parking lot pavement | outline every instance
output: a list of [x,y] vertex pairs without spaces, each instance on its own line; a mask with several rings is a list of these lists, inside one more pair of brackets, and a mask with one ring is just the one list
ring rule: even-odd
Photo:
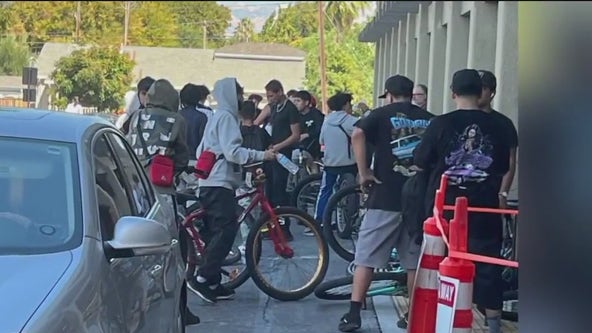
[[[349,308],[349,301],[327,301],[318,299],[313,294],[301,300],[293,302],[281,302],[267,296],[257,288],[250,279],[244,285],[237,289],[235,299],[230,301],[220,301],[213,305],[204,304],[198,297],[191,293],[189,303],[192,311],[200,316],[202,323],[196,326],[188,327],[187,332],[192,333],[202,332],[221,333],[231,332],[236,333],[326,333],[338,332],[337,325],[340,318]],[[368,298],[368,309],[362,312],[363,327],[358,332],[365,333],[377,333],[381,332],[371,300]],[[325,280],[345,276],[347,263],[331,251],[329,268]],[[393,312],[393,321],[395,316]]]

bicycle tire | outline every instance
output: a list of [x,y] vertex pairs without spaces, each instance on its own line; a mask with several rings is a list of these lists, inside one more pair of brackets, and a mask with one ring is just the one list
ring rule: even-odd
[[354,261],[354,253],[351,252],[343,247],[336,239],[332,227],[332,218],[333,212],[336,208],[338,203],[345,197],[352,194],[358,194],[362,193],[361,189],[359,185],[354,185],[342,188],[333,194],[330,198],[325,209],[323,219],[323,225],[322,229],[324,237],[328,244],[338,256],[348,262]]
[[[344,216],[344,225],[340,226],[338,220],[336,229],[338,236],[342,239],[347,239],[351,238],[353,227],[349,217],[346,219]],[[356,186],[356,180],[353,174],[346,174],[339,177],[341,178],[337,188],[338,190],[352,186]],[[352,204],[351,200],[349,197],[345,205],[347,206],[346,211],[349,213],[350,204]],[[359,203],[359,200],[354,200],[356,205]],[[356,206],[356,209],[360,208]]]
[[[238,273],[234,279],[227,282],[221,284],[226,287],[231,289],[235,289],[239,287],[243,284],[248,280],[250,276],[247,267]],[[225,259],[222,264],[222,275],[225,271],[224,266],[231,266],[238,262],[243,257],[238,246],[233,245],[230,253]],[[192,272],[192,275],[196,274],[200,263],[200,256],[196,254],[197,261],[193,263],[188,262],[186,266],[186,272]],[[250,226],[255,223],[253,216],[251,214],[247,214],[243,222]],[[189,242],[188,246],[190,251],[196,251],[195,247],[193,242]],[[240,206],[238,206],[237,211],[237,216],[241,214],[244,209]]]
[[[351,291],[342,293],[340,294],[330,293],[331,289],[353,285],[353,275],[323,282],[315,290],[315,296],[320,299],[327,300],[347,300],[351,299]],[[383,272],[373,274],[371,282],[385,281],[392,282],[397,282],[406,285],[407,277],[406,273]],[[368,290],[372,290],[372,284]]]
[[320,238],[318,242],[320,253],[319,252],[320,262],[317,266],[317,271],[315,275],[305,286],[293,291],[289,291],[279,290],[268,284],[266,280],[262,277],[257,269],[258,260],[261,255],[260,250],[255,256],[255,249],[261,249],[261,236],[260,229],[269,222],[269,217],[265,215],[259,220],[255,227],[250,230],[247,240],[246,249],[246,262],[251,278],[258,288],[271,298],[282,301],[294,301],[299,300],[313,293],[315,289],[323,280],[328,268],[329,260],[329,253],[327,244],[322,238],[322,233],[319,229],[317,224],[312,217],[301,210],[291,207],[279,207],[274,209],[274,213],[278,216],[298,216],[306,227],[311,228],[314,234],[318,235]]
[[298,182],[291,193],[290,202],[290,206],[298,208],[298,198],[300,194],[304,187],[316,181],[322,181],[322,174],[313,174],[304,178],[299,182]]

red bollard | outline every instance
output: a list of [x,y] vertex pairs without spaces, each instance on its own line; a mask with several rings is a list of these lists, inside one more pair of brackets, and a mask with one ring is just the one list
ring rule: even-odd
[[438,269],[439,265],[445,258],[445,254],[446,246],[437,227],[435,217],[430,217],[424,223],[424,235],[420,258],[416,275],[414,289],[410,306],[408,332],[415,333],[434,333],[436,324],[436,316],[438,293]]
[[[473,282],[475,274],[475,266],[472,261],[447,257],[439,266],[439,270],[440,276],[446,280],[446,277],[453,279],[458,280],[458,287],[452,285],[446,281],[440,281],[440,291],[438,304],[437,306],[436,333],[449,333],[450,329],[449,325],[450,317],[446,318],[449,309],[453,304],[456,297],[456,305],[455,312],[453,316],[452,329],[452,333],[471,333],[473,317],[472,310]],[[463,197],[456,199],[455,216],[451,222],[449,228],[450,240],[449,246],[451,251],[457,251],[466,253],[468,249],[468,220],[467,199]]]

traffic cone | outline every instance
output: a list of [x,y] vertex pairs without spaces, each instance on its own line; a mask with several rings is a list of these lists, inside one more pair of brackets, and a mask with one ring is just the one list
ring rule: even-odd
[[438,296],[438,272],[439,264],[445,259],[446,247],[436,223],[436,218],[430,216],[424,223],[424,234],[420,257],[411,302],[411,310],[409,313],[409,319],[408,332],[413,333],[434,333],[436,325],[436,315]]
[[[438,329],[436,333],[446,333],[450,332],[450,317],[446,318],[447,311],[454,303],[454,298],[456,298],[456,307],[453,319],[453,333],[471,333],[473,317],[472,311],[473,281],[475,274],[475,266],[472,261],[448,257],[439,264],[439,273],[442,278],[448,277],[459,281],[457,289],[453,286],[444,282],[440,281],[441,293],[438,301],[437,310],[437,317],[436,324]],[[450,241],[449,242],[450,251],[453,251],[466,253],[468,249],[468,202],[466,197],[460,197],[456,199],[454,218],[451,222],[449,228]]]

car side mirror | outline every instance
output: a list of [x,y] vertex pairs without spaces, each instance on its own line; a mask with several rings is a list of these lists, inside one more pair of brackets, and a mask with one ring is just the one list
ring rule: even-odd
[[153,220],[140,217],[130,216],[124,216],[119,219],[115,226],[114,234],[114,238],[106,243],[113,251],[112,257],[125,257],[136,256],[153,255],[166,253],[170,249],[172,242],[172,238],[169,232],[165,226]]

